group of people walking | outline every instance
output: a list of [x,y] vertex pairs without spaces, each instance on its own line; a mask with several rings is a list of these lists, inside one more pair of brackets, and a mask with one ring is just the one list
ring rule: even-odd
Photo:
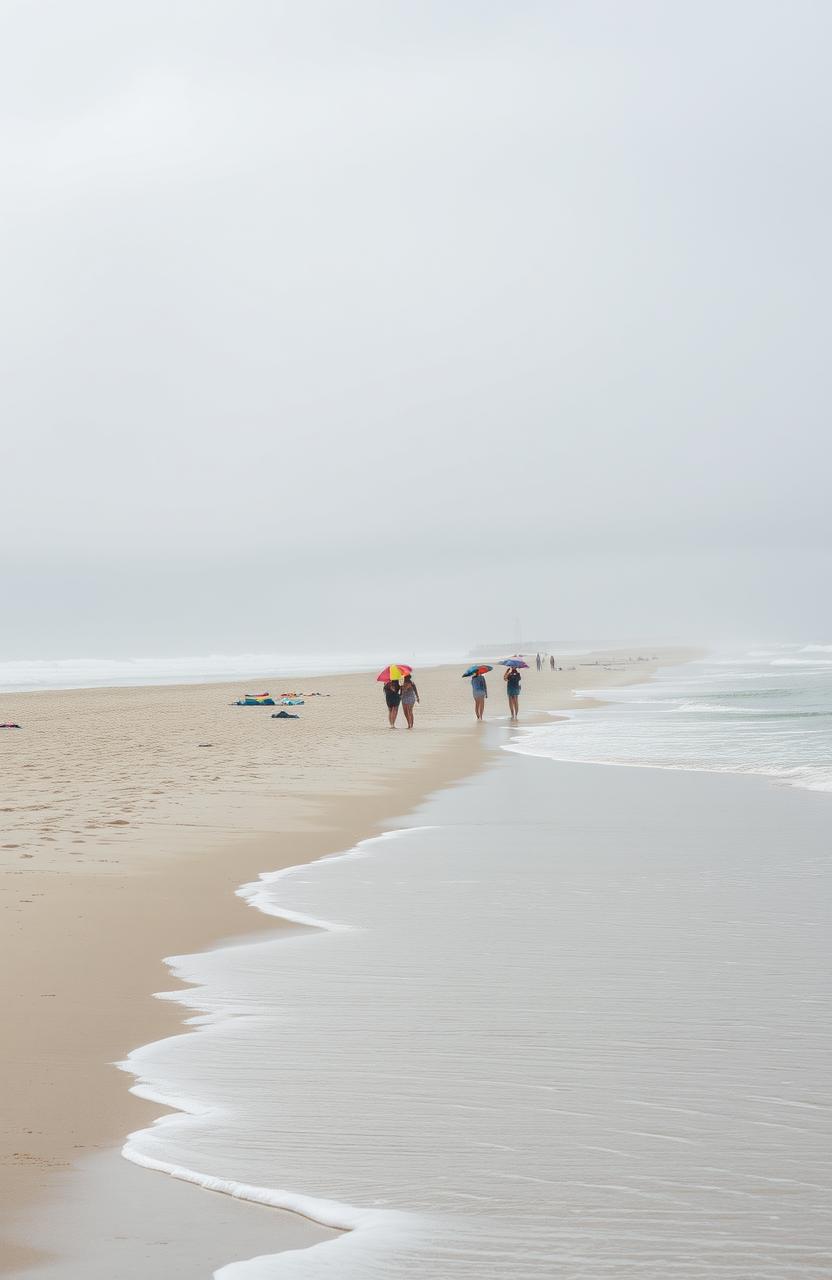
[[399,707],[403,709],[408,729],[412,729],[414,725],[414,705],[420,701],[417,687],[414,683],[410,674],[405,674],[402,680],[394,679],[388,680],[383,686],[386,703],[388,710],[390,728],[395,728]]
[[[414,728],[414,707],[420,700],[417,687],[410,674],[405,674],[402,679],[391,679],[386,681],[383,686],[390,727],[395,729],[400,706],[403,711],[408,729]],[[507,667],[503,677],[505,683],[511,720],[517,720],[519,713],[519,698],[521,690],[521,672],[515,667]],[[476,720],[483,720],[485,702],[488,695],[487,683],[484,674],[475,674],[470,682],[474,702]]]
[[[503,678],[506,688],[511,720],[517,720],[519,713],[519,698],[521,690],[521,674],[519,669],[510,666],[504,673]],[[471,688],[474,702],[476,720],[483,720],[485,702],[488,695],[487,683],[484,674],[475,674],[471,680]]]

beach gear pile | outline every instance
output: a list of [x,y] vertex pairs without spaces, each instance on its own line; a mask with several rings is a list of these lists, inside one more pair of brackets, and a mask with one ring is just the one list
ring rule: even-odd
[[[247,693],[232,705],[239,706],[273,706],[278,705],[283,707],[304,705],[304,697],[296,692],[280,694],[279,705],[268,691],[263,693],[255,694]],[[300,716],[282,711],[273,715],[272,718],[296,719]]]
[[18,723],[10,722],[6,722],[1,724],[0,725],[0,729],[20,729],[21,727]]

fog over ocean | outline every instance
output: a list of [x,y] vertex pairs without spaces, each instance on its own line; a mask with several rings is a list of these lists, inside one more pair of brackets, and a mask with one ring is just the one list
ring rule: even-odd
[[[825,1280],[832,1274],[829,816],[832,802],[832,4],[828,0],[13,0],[3,6],[0,44],[0,741],[8,765],[0,857],[10,926],[4,930],[11,1130],[0,1156],[0,1199],[31,1198],[44,1280],[113,1280],[108,1241],[130,1268],[152,1270],[133,1238],[162,1253],[168,1244],[151,1203],[130,1194],[136,1236],[109,1209],[114,1200],[89,1195],[80,1233],[101,1255],[97,1276],[73,1258],[41,1187],[75,1179],[75,1155],[100,1144],[100,1129],[121,1149],[127,1083],[110,1062],[156,1034],[140,993],[150,991],[162,952],[214,945],[240,879],[266,873],[244,892],[252,907],[309,926],[173,960],[188,1034],[142,1046],[129,1057],[139,1088],[175,1108],[157,1124],[128,1138],[132,1161],[354,1229],[306,1251],[253,1260],[225,1247],[211,1215],[216,1196],[185,1224],[177,1263],[183,1280],[203,1280],[203,1257],[234,1258],[222,1280]],[[547,637],[565,673],[549,684],[531,650],[519,726],[507,726],[502,667],[492,672],[484,727],[460,673]],[[582,702],[581,650],[704,655],[648,682]],[[423,681],[413,733],[390,730],[376,673],[388,664],[461,663]],[[296,717],[230,709],[239,692],[316,690],[315,679],[346,670],[328,698],[308,697]],[[392,804],[486,764],[383,830]],[[341,849],[340,856],[272,874],[304,850]],[[507,652],[472,653],[478,639],[514,637]],[[534,716],[577,694],[565,717]]]
[[[4,692],[142,685],[187,684],[299,676],[310,677],[371,670],[384,667],[390,659],[382,650],[374,652],[314,654],[273,653],[120,659],[116,658],[75,658],[48,660],[0,660],[0,695]],[[457,651],[452,653],[398,654],[399,660],[428,666],[464,660]]]
[[566,722],[522,729],[511,749],[560,760],[760,774],[811,790],[832,791],[832,645],[812,643],[759,646],[744,654],[712,655],[678,668],[660,670],[650,683],[608,691],[601,709],[580,710],[580,689],[575,711]]

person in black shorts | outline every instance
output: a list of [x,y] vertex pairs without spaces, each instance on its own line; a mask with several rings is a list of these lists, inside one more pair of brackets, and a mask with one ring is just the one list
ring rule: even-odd
[[390,728],[395,727],[401,700],[401,688],[398,680],[390,680],[384,684],[383,688],[388,711]]
[[519,698],[521,686],[521,677],[518,669],[511,667],[505,672],[504,678],[507,688],[507,693],[511,720],[517,720],[519,712]]

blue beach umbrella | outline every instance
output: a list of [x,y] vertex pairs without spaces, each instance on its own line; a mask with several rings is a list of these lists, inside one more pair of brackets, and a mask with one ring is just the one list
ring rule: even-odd
[[522,659],[518,657],[514,657],[505,660],[501,660],[500,664],[514,669],[523,668],[528,668],[528,664]]
[[487,664],[478,664],[470,667],[464,672],[462,674],[463,678],[471,677],[475,675],[481,675],[491,671],[493,667]]

